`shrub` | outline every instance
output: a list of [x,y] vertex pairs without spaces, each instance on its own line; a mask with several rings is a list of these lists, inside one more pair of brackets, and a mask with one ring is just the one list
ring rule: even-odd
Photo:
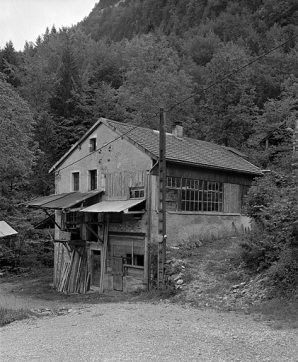
[[241,257],[246,266],[253,272],[257,272],[266,270],[272,283],[280,288],[295,288],[298,284],[298,263],[297,259],[298,253],[297,249],[298,243],[298,178],[296,172],[285,176],[274,173],[267,175],[263,178],[256,181],[249,192],[247,200],[249,214],[255,221],[252,232],[245,237],[242,246]]

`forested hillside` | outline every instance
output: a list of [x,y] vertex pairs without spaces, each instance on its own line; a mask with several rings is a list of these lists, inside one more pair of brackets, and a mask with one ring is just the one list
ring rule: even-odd
[[[240,149],[249,155],[251,161],[263,168],[267,166],[286,169],[290,163],[290,151],[291,134],[284,134],[272,147],[265,151],[262,139],[283,124],[289,133],[297,114],[298,72],[298,38],[292,38],[298,35],[298,3],[294,0],[161,0],[101,0],[94,8],[88,17],[72,28],[48,29],[36,39],[35,43],[26,43],[22,52],[16,52],[12,43],[8,42],[0,52],[0,86],[1,147],[0,151],[1,189],[2,196],[11,195],[12,190],[24,190],[33,194],[47,194],[53,191],[53,179],[47,173],[52,164],[101,116],[120,121],[146,124],[146,118],[149,127],[157,127],[158,118],[151,118],[163,105],[167,110],[179,103],[167,116],[169,129],[172,122],[178,120],[183,123],[187,135]],[[283,43],[280,47],[239,72],[234,71]],[[287,152],[275,152],[281,143]]]

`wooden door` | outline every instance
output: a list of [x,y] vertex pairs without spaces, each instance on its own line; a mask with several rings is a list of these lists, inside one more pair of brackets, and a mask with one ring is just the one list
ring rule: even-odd
[[122,291],[123,289],[123,258],[120,256],[113,256],[113,265],[112,269],[113,281],[113,289],[118,291]]
[[101,251],[99,250],[92,250],[92,276],[91,281],[92,279],[92,285],[99,287],[100,285],[101,266]]

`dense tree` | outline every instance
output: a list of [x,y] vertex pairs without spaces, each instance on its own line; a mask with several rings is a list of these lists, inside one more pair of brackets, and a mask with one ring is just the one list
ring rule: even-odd
[[[150,35],[134,38],[131,42],[127,42],[125,46],[125,54],[124,63],[127,69],[124,78],[124,82],[117,92],[117,100],[127,119],[139,120],[143,117],[149,118],[161,107],[168,109],[187,98],[191,96],[194,86],[190,77],[181,69],[182,65],[177,53],[170,45],[165,36],[157,37]],[[192,117],[192,112],[193,100],[191,97],[188,102],[184,102],[178,107],[172,110],[170,116],[172,120],[183,122]],[[156,123],[147,123],[152,126]]]
[[13,44],[12,41],[8,41],[10,42],[7,42],[3,50],[0,50],[0,72],[5,74],[6,76],[7,81],[15,87],[17,87],[20,83],[20,81],[17,75],[19,63],[20,63],[19,54],[16,52]]
[[[251,69],[244,69],[240,72],[236,72],[237,69],[248,63],[249,58],[244,49],[232,43],[226,45],[221,47],[205,68],[205,82],[207,90],[203,104],[203,113],[205,121],[204,127],[206,135],[206,139],[227,146],[241,148],[242,144],[248,139],[252,131],[253,121],[257,111],[254,101],[254,87],[251,78]],[[221,79],[228,75],[224,80]]]
[[15,92],[10,84],[9,84],[2,78],[0,81],[0,131],[0,181],[2,182],[6,181],[12,183],[16,177],[17,178],[21,179],[24,183],[30,172],[35,158],[36,146],[33,142],[33,134],[32,136],[34,122],[32,114],[26,102]]

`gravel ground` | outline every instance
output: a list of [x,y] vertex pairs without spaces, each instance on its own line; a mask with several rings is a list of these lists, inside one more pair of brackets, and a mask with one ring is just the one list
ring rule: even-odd
[[254,321],[251,316],[239,315],[232,313],[221,313],[209,310],[202,310],[166,303],[149,304],[145,303],[112,303],[108,304],[89,305],[82,309],[74,309],[67,315],[26,320],[3,327],[0,331],[1,362],[12,361],[21,362],[26,361],[59,362],[70,361],[74,362],[89,361],[134,361],[138,362],[147,361],[203,361],[244,361],[298,361],[298,334],[296,330],[274,330],[262,323]]

